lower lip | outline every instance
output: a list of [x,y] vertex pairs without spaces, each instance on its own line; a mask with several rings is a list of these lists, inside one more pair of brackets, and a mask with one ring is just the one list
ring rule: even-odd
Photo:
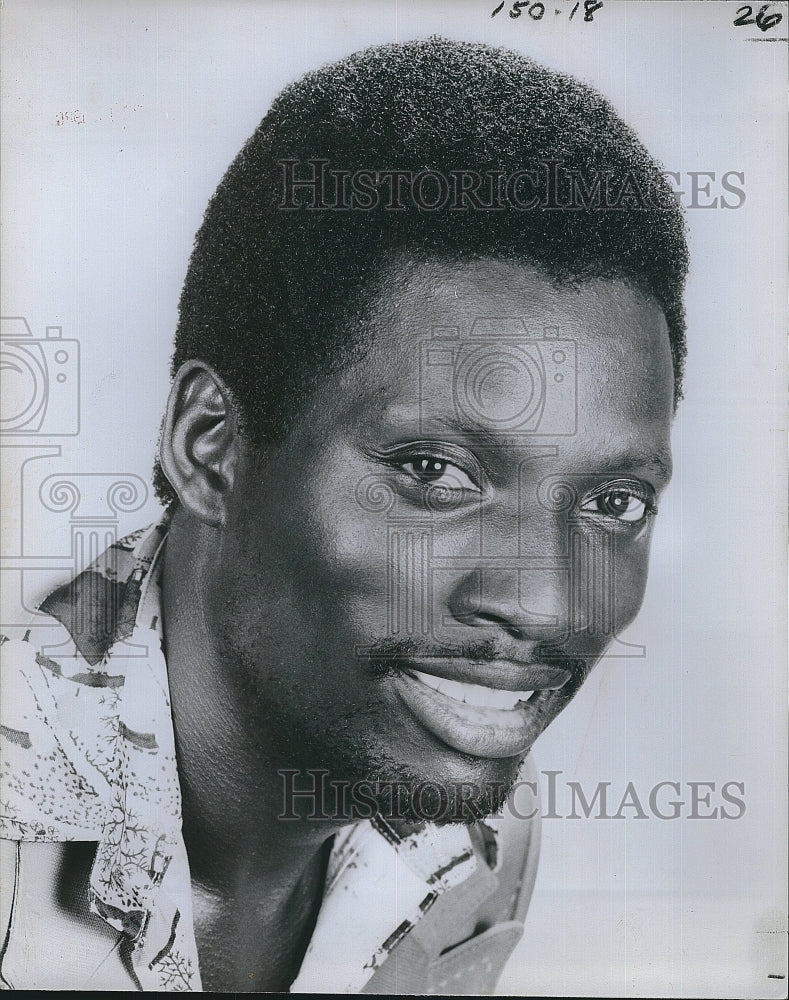
[[431,688],[406,672],[400,672],[395,679],[398,692],[409,708],[426,729],[456,751],[480,758],[505,758],[520,755],[527,751],[538,735],[535,713],[537,698],[542,702],[541,692],[537,691],[528,700],[511,709],[484,708],[461,702]]

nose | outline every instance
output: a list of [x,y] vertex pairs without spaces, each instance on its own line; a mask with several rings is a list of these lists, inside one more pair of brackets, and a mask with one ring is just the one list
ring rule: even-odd
[[525,567],[496,565],[471,568],[456,578],[448,599],[449,614],[455,623],[488,629],[493,633],[502,630],[515,639],[535,642],[560,643],[566,640],[578,623],[573,622],[573,606],[569,567],[545,565]]
[[486,638],[504,630],[512,638],[560,646],[570,641],[577,651],[591,641],[591,650],[610,641],[616,631],[617,601],[632,590],[627,572],[614,586],[617,567],[614,540],[611,533],[541,503],[521,503],[509,509],[500,508],[483,523],[474,555],[467,548],[444,590],[445,627],[461,624],[487,631]]
[[454,576],[447,597],[448,625],[457,624],[504,631],[513,638],[560,645],[571,637],[587,636],[610,637],[613,626],[613,552],[611,540],[606,532],[591,532],[567,519],[563,513],[533,508],[520,510],[516,517],[500,516],[489,521],[482,536],[479,550]]

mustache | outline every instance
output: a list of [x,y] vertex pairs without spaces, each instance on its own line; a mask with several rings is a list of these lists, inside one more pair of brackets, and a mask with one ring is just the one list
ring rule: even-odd
[[502,660],[516,661],[528,667],[547,664],[567,670],[571,675],[570,685],[577,687],[587,678],[593,664],[583,657],[569,656],[558,649],[547,644],[538,644],[526,658],[513,654],[512,647],[506,647],[494,638],[437,644],[426,639],[385,637],[373,643],[365,652],[375,676],[389,676],[395,674],[403,663],[414,658],[461,658],[473,663],[491,663]]

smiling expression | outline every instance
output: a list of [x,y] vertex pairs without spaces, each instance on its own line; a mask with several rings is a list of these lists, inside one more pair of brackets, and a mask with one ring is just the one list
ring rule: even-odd
[[525,264],[482,259],[470,262],[424,261],[391,269],[375,300],[369,345],[354,363],[331,375],[303,404],[286,441],[273,452],[247,452],[235,485],[208,606],[225,666],[225,695],[249,736],[248,768],[273,754],[282,767],[324,767],[340,779],[396,778],[510,783],[535,739],[569,701],[616,634],[633,620],[642,602],[657,502],[670,474],[669,432],[673,410],[673,374],[665,319],[656,304],[622,282],[603,280],[560,286]]

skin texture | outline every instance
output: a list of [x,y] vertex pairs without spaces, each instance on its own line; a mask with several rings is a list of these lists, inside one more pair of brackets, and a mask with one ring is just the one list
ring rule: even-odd
[[[562,287],[525,264],[484,260],[467,262],[416,261],[391,268],[377,293],[368,348],[353,364],[331,374],[303,406],[285,442],[264,454],[247,448],[229,392],[210,369],[196,361],[183,366],[171,391],[161,458],[180,499],[165,554],[164,607],[168,662],[184,801],[184,828],[195,886],[198,943],[205,986],[228,989],[286,989],[298,969],[319,905],[327,840],[342,821],[277,821],[283,799],[279,768],[328,768],[332,778],[475,783],[478,811],[496,807],[537,736],[565,706],[618,632],[633,620],[642,602],[654,516],[638,512],[656,502],[670,475],[669,436],[673,407],[673,376],[665,319],[657,306],[621,282],[602,280]],[[417,708],[406,671],[414,666],[464,680],[502,670],[503,686],[520,690],[525,670],[553,680],[526,712],[516,749],[500,757],[495,733],[465,746],[463,729],[445,740]],[[547,394],[539,436],[514,418],[534,394],[533,367],[498,364],[512,349],[531,352],[547,327]],[[476,402],[455,367],[428,362],[426,343],[437,328],[458,327],[463,358],[480,349]],[[557,336],[565,358],[575,352],[576,391],[552,389]],[[407,563],[407,536],[425,546],[426,562]],[[419,478],[424,459],[439,464],[431,484]],[[474,328],[477,317],[498,317],[498,324]],[[607,584],[592,566],[607,564]]]

